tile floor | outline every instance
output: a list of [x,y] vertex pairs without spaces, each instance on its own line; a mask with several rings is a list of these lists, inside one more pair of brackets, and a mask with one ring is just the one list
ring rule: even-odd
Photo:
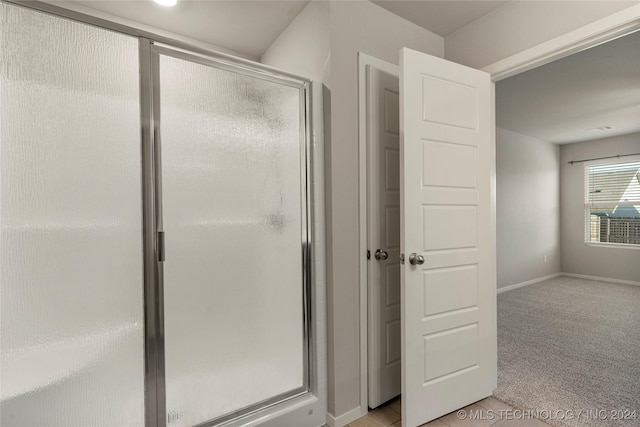
[[[544,427],[549,427],[549,425],[541,421],[533,419],[522,419],[522,412],[511,412],[514,408],[492,397],[489,397],[462,409],[468,417],[464,419],[458,416],[458,411],[449,414],[423,425],[422,427]],[[401,398],[399,397],[372,411],[345,427],[401,427]]]

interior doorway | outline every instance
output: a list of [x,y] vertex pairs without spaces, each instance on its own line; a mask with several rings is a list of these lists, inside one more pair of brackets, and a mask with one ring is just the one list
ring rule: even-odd
[[[366,268],[361,269],[361,277],[367,285],[365,293],[360,293],[367,309],[360,313],[365,323],[367,351],[362,355],[365,362],[363,370],[363,395],[368,407],[373,408],[382,403],[385,396],[392,398],[396,395],[393,391],[372,390],[376,383],[390,385],[388,390],[392,390],[393,381],[384,380],[385,369],[380,369],[380,360],[384,361],[387,370],[391,370],[395,355],[392,350],[394,320],[390,308],[395,305],[394,294],[393,274],[386,271],[394,268],[383,268],[375,262],[390,260],[393,249],[393,220],[382,215],[383,209],[394,208],[393,203],[369,207],[368,202],[375,198],[385,201],[388,196],[391,201],[394,194],[386,195],[394,189],[386,184],[395,182],[386,178],[387,165],[382,163],[390,158],[384,149],[393,151],[393,146],[386,146],[388,140],[393,140],[394,130],[393,121],[389,120],[384,109],[381,110],[379,123],[373,123],[368,116],[373,105],[388,101],[393,93],[392,87],[383,92],[383,96],[377,95],[370,85],[372,79],[382,79],[377,74],[381,70],[390,75],[398,76],[398,67],[380,60],[361,54],[360,75],[366,82],[359,87],[366,91],[366,96],[361,97],[360,112],[361,123],[360,136],[365,137],[366,149],[361,155],[361,165],[366,165],[365,172],[360,174],[366,184],[366,201],[360,205],[364,209],[366,221],[364,227],[361,222],[361,242],[366,240],[367,255]],[[493,67],[496,81],[550,61],[538,52],[530,54],[531,59],[509,66]],[[569,43],[564,39],[563,55],[567,56],[578,46],[596,42],[583,33]],[[375,125],[386,134],[378,142],[381,146],[371,147],[369,134]],[[377,292],[371,292],[371,279],[377,277],[385,286]],[[610,27],[601,40],[616,37],[616,30]],[[372,314],[371,308],[377,306],[383,309],[381,314]],[[379,237],[371,235],[370,230],[377,230]],[[374,336],[376,328],[380,326],[384,329]],[[377,165],[377,173],[370,165]],[[374,188],[375,181],[380,188]]]
[[399,68],[374,59],[364,67],[366,101],[363,110],[366,135],[367,204],[363,207],[366,212],[367,254],[366,268],[368,312],[367,389],[367,407],[374,408],[402,393],[401,409],[403,425],[413,426],[427,422],[489,396],[495,387],[495,302],[491,191],[490,171],[493,167],[493,137],[491,82],[487,73],[407,49],[401,49]]

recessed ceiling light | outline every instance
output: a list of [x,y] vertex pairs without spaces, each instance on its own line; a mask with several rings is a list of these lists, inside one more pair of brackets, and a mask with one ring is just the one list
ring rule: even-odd
[[588,131],[602,131],[614,129],[612,128],[614,127],[607,125],[605,126],[604,126],[588,129]]
[[156,3],[163,6],[167,7],[171,7],[176,5],[177,4],[177,0],[152,0]]

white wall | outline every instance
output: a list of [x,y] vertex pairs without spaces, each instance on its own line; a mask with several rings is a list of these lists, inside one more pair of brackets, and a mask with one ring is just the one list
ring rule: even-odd
[[640,282],[640,250],[636,249],[622,248],[598,247],[585,245],[584,240],[584,164],[580,163],[572,165],[568,164],[569,161],[623,154],[640,152],[640,133],[626,135],[572,144],[562,145],[560,150],[561,206],[561,252],[563,272],[632,281]]
[[[357,86],[358,66],[357,53],[362,52],[398,64],[398,49],[405,46],[441,57],[444,55],[444,39],[367,1],[331,1],[327,2],[311,2],[263,55],[262,60],[267,64],[317,78],[322,78],[325,85],[325,103],[329,100],[331,113],[324,116],[329,130],[326,136],[327,256],[329,375],[329,412],[337,418],[360,407],[359,298],[359,257],[358,238],[358,100]],[[329,12],[329,51],[326,44],[326,4]],[[330,57],[330,66],[325,60]]]
[[559,146],[508,130],[497,128],[496,137],[496,187],[497,255],[497,274],[498,288],[512,285],[556,273],[561,272],[560,231],[560,194],[559,165],[560,159]]
[[311,1],[280,35],[264,53],[261,58],[261,62],[311,79],[315,81],[327,83],[329,79],[330,63],[330,40],[329,1]]
[[638,4],[638,1],[622,1],[606,0],[588,1],[511,1],[450,35],[445,38],[445,57],[450,60],[476,68],[480,68],[539,44],[624,9]]

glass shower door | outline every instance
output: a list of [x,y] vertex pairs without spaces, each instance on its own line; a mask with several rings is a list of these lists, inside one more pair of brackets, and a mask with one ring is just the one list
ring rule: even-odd
[[138,39],[58,17],[0,2],[0,260],[1,270],[0,295],[0,426],[134,427],[144,425],[144,344],[142,268],[140,117]]
[[155,94],[156,118],[160,123],[162,211],[166,258],[164,264],[164,302],[166,405],[169,426],[188,426],[224,420],[307,390],[308,380],[304,264],[307,243],[305,101],[304,85],[286,83],[225,67],[214,62],[156,47],[160,90]]

